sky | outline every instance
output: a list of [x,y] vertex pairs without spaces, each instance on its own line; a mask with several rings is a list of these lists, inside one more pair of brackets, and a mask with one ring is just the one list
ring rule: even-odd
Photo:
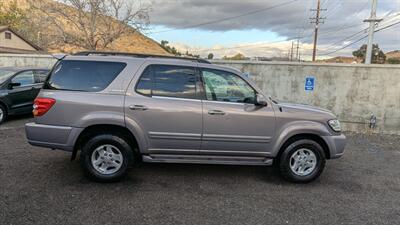
[[[310,59],[312,52],[312,48],[314,25],[310,23],[310,18],[315,16],[315,12],[310,10],[316,8],[317,0],[146,0],[151,2],[150,19],[150,27],[144,34],[157,41],[165,40],[182,52],[188,52],[205,56],[212,52],[217,59],[226,55],[231,56],[238,53],[251,57],[259,56],[268,57],[283,57],[287,56],[294,40],[294,47],[298,47],[296,37],[300,37],[299,43],[300,55],[302,59]],[[367,42],[366,38],[341,50],[340,49],[367,35],[365,29],[369,26],[362,21],[370,16],[371,0],[321,0],[322,8],[327,10],[322,12],[320,16],[324,18],[324,23],[319,25],[318,52],[318,58],[328,58],[341,55],[350,56],[353,51]],[[382,28],[400,21],[400,0],[378,0],[377,16],[384,19],[376,29]],[[375,41],[385,52],[393,50],[400,50],[400,24],[381,31],[375,34]]]

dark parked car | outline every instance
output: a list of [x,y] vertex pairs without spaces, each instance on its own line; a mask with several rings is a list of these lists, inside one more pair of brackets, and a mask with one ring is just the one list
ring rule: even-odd
[[26,114],[32,112],[33,101],[34,101],[47,77],[49,70],[44,68],[22,67],[0,67],[0,124],[5,120],[8,115]]

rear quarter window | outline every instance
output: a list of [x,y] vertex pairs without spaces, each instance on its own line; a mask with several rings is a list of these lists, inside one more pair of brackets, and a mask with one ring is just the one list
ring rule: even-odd
[[66,90],[75,91],[96,92],[104,90],[120,73],[126,66],[126,63],[115,62],[93,61],[64,60],[56,65],[49,77],[44,88],[47,89]]

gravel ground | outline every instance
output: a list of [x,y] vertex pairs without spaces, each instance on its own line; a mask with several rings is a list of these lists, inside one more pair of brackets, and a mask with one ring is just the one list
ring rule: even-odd
[[343,224],[400,224],[400,136],[357,135],[348,133],[349,141],[346,153],[341,159],[328,161],[326,169],[320,178],[311,184],[299,185],[285,182],[273,168],[242,166],[189,165],[177,164],[143,164],[130,170],[127,178],[119,183],[109,184],[100,184],[89,181],[83,175],[78,161],[70,162],[70,153],[33,147],[26,143],[23,125],[31,118],[18,117],[0,126],[0,224],[139,224],[309,224],[328,225]]

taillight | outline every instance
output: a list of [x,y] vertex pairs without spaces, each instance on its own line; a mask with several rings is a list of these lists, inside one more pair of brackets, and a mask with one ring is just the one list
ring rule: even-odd
[[41,116],[48,112],[52,106],[56,103],[56,100],[51,98],[37,98],[34,100],[33,111],[33,115],[36,116]]

